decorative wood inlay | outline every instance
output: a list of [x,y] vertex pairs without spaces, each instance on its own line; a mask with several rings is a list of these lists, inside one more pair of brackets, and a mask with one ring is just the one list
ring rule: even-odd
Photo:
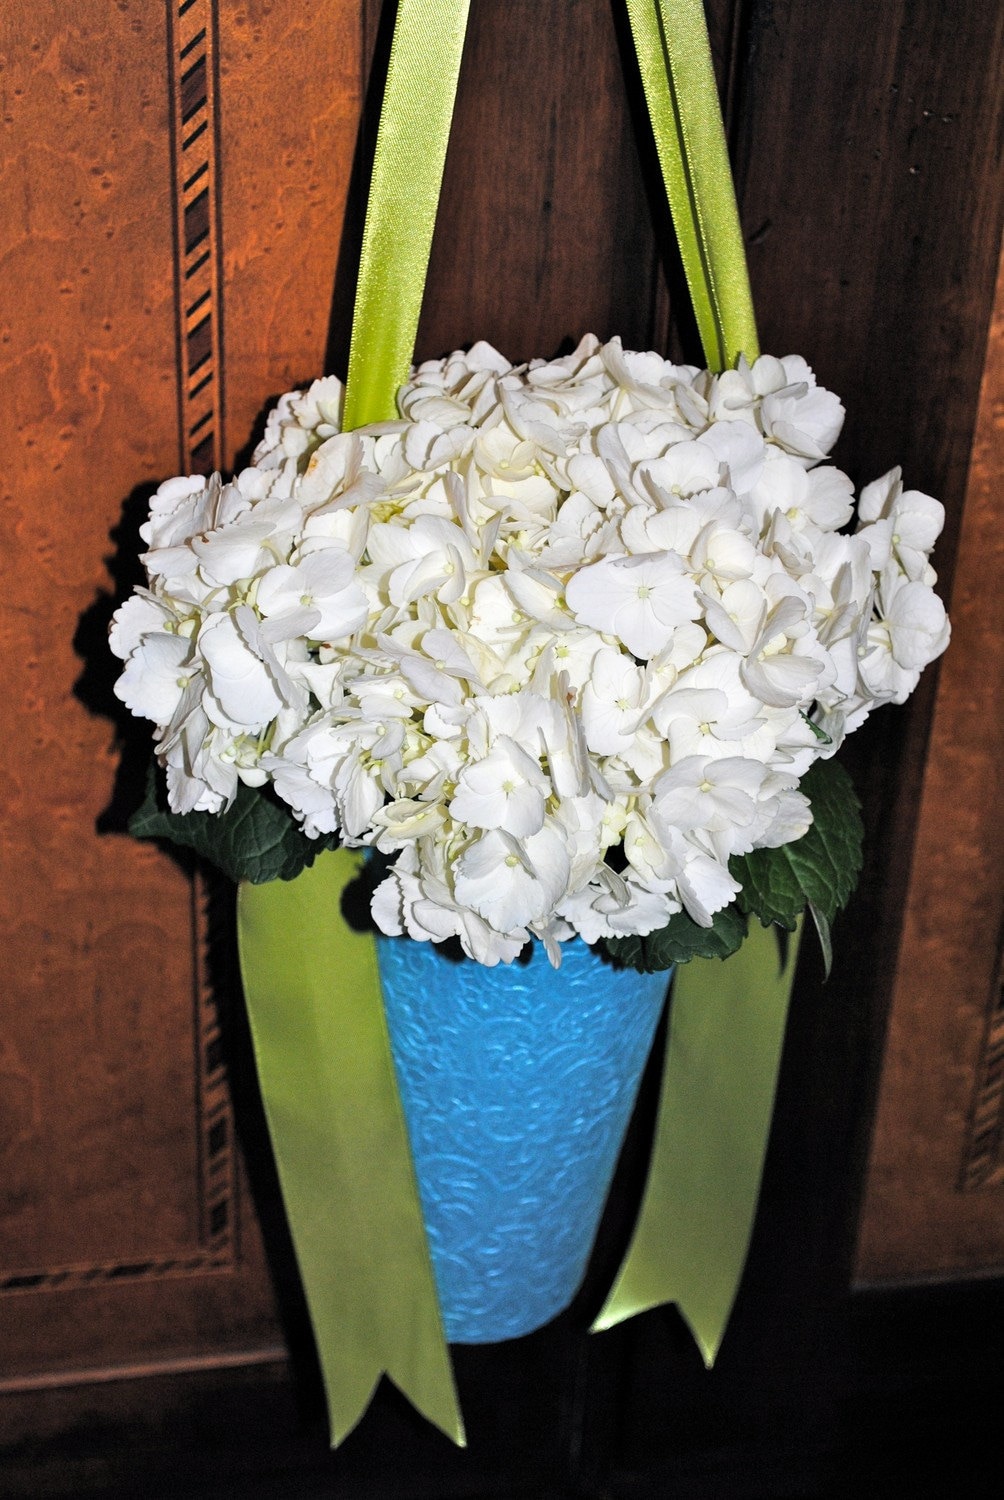
[[171,103],[179,419],[181,469],[187,473],[207,473],[222,467],[223,442],[221,253],[218,130],[218,20],[215,0],[168,0],[169,74]]
[[984,1046],[977,1070],[977,1079],[966,1149],[958,1185],[963,1191],[998,1185],[1004,1182],[1004,955],[1003,953],[991,999]]
[[221,1000],[210,978],[206,949],[208,921],[200,909],[207,900],[199,882],[193,887],[193,919],[197,934],[197,963],[195,976],[196,1074],[198,1087],[200,1243],[211,1267],[233,1265],[237,1252],[237,1193],[235,1137],[232,1102],[223,1051],[220,1010]]
[[5,1273],[0,1280],[0,1293],[7,1294],[60,1290],[72,1290],[103,1284],[124,1284],[156,1278],[161,1279],[231,1269],[232,1259],[225,1253],[217,1257],[201,1250],[192,1253],[127,1262],[117,1261],[94,1265],[69,1266]]

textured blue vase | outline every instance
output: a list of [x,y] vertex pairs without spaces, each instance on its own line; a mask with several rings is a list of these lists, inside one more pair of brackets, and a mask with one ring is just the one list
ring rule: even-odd
[[433,943],[377,937],[377,949],[387,1017],[447,1339],[478,1344],[520,1336],[543,1325],[567,1306],[580,1285],[667,988],[668,976],[615,969],[577,939],[563,945],[561,969],[552,969],[540,944],[534,942],[531,960],[490,968],[448,957]]

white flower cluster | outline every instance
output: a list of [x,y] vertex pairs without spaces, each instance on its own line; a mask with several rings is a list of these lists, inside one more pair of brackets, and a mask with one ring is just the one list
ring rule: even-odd
[[439,941],[453,936],[482,964],[513,960],[532,933],[558,963],[562,940],[652,933],[683,907],[702,926],[737,896],[729,856],[798,839],[812,820],[798,781],[880,702],[902,702],[949,636],[928,556],[944,520],[939,502],[902,486],[896,469],[863,490],[854,534],[852,483],[821,462],[842,427],[843,408],[800,357],[764,357],[718,376],[587,337],[569,357],[514,368],[486,344],[419,367],[398,398],[402,419],[340,434],[341,384],[331,376],[279,401],[252,464],[232,481],[176,478],[160,486],[142,531],[149,582],[116,613],[110,643],[127,664],[115,690],[132,712],[153,720],[174,812],[225,810],[241,782],[272,785],[311,837],[337,831],[348,846],[373,845],[395,862],[374,896],[373,915],[383,932]]

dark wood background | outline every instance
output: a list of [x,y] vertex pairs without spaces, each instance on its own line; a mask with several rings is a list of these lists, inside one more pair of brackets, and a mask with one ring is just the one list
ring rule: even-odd
[[[869,863],[825,987],[811,953],[802,965],[750,1267],[717,1369],[707,1375],[673,1308],[592,1339],[583,1332],[626,1228],[643,1158],[644,1108],[582,1297],[557,1323],[524,1341],[456,1354],[472,1447],[456,1453],[388,1390],[339,1454],[326,1454],[319,1388],[227,963],[225,899],[164,854],[122,836],[147,743],[115,702],[103,636],[114,601],[135,579],[136,530],[152,485],[182,467],[232,466],[272,396],[326,368],[342,370],[374,109],[366,78],[385,53],[388,19],[377,0],[77,4],[9,0],[0,17],[2,176],[0,353],[10,425],[3,473],[5,745],[0,1042],[0,1494],[201,1495],[755,1497],[996,1494],[1004,1246],[1000,978],[999,646],[1002,304],[991,332],[1004,203],[1000,174],[1004,9],[985,0],[712,0],[709,6],[764,349],[805,354],[850,412],[836,458],[859,483],[902,461],[907,483],[942,497],[950,519],[936,558],[957,627],[954,647],[906,711],[880,713],[849,746],[871,833]],[[418,351],[424,357],[484,336],[514,359],[554,352],[586,330],[699,358],[668,231],[621,7],[606,0],[475,0]]]

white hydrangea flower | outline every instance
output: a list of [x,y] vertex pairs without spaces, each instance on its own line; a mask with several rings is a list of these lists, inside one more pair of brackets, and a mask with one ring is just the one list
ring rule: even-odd
[[372,901],[378,927],[423,941],[457,940],[478,963],[511,962],[534,935],[557,963],[562,941],[652,934],[682,909],[705,927],[737,894],[729,856],[798,839],[812,819],[799,779],[882,701],[902,701],[949,636],[929,557],[944,520],[939,502],[903,487],[898,468],[864,489],[853,536],[851,481],[824,460],[839,432],[844,410],[800,356],[764,357],[717,375],[588,337],[569,355],[516,368],[485,343],[420,366],[399,394],[400,419],[341,433],[342,384],[330,376],[279,399],[251,463],[234,481],[178,477],[159,486],[142,529],[148,581],[114,616],[110,646],[125,664],[115,691],[131,712],[151,720],[174,811],[223,812],[243,783],[272,788],[311,838],[329,834],[378,850],[390,866]]
[[575,619],[619,640],[633,656],[649,659],[670,644],[676,627],[699,617],[695,581],[687,572],[684,560],[675,552],[606,557],[579,570],[566,587],[565,598]]

